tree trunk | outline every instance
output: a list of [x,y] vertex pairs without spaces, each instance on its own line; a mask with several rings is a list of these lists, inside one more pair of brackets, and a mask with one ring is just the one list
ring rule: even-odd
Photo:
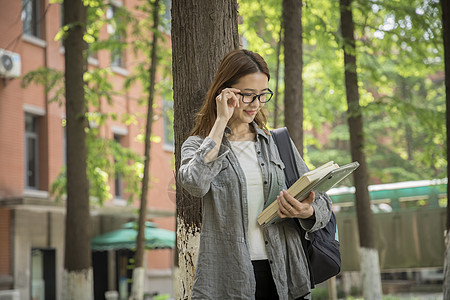
[[303,92],[302,69],[303,65],[302,50],[302,0],[282,0],[282,12],[284,32],[284,57],[285,77],[284,108],[285,124],[289,131],[290,135],[301,155],[303,155]]
[[153,4],[153,34],[150,58],[151,62],[149,70],[149,85],[147,109],[147,116],[145,142],[144,165],[142,184],[140,199],[140,206],[138,224],[138,228],[137,243],[135,257],[135,265],[133,271],[132,291],[130,299],[135,300],[142,300],[144,293],[145,268],[144,264],[145,246],[145,236],[147,205],[148,188],[150,176],[150,160],[151,140],[153,116],[153,107],[155,87],[157,63],[158,30],[159,22],[159,0],[155,0]]
[[91,230],[91,221],[89,209],[89,183],[87,178],[86,167],[87,154],[85,129],[87,125],[83,75],[87,64],[86,50],[87,46],[83,40],[83,36],[86,30],[86,8],[81,1],[64,0],[64,17],[65,25],[70,25],[64,40],[65,54],[65,85],[67,129],[67,202],[65,237],[65,254],[63,284],[63,299],[93,299],[93,273],[91,265],[91,250],[90,246]]
[[[412,130],[411,126],[408,121],[409,120],[405,120],[404,126],[405,128],[405,144],[407,152],[408,160],[408,161],[412,161],[413,159],[412,139]],[[411,102],[411,98],[412,96],[408,89],[408,86],[406,78],[402,77],[400,77],[400,84],[401,94],[402,100],[409,103]]]
[[358,161],[360,164],[359,168],[354,172],[355,192],[357,216],[360,242],[360,247],[361,269],[363,281],[363,291],[364,299],[369,300],[382,299],[381,280],[379,266],[378,252],[375,246],[375,240],[373,224],[373,217],[370,206],[370,199],[368,189],[368,171],[364,151],[364,138],[362,112],[359,103],[358,81],[356,67],[356,51],[354,35],[354,26],[351,8],[351,0],[340,0],[341,24],[341,28],[344,44],[343,42],[344,57],[346,94],[348,106],[348,121],[350,133],[351,155],[353,161]]
[[[450,111],[449,113],[450,105],[450,5],[449,1],[442,0],[440,1],[442,8],[443,37],[444,49],[445,78],[446,96],[446,114],[447,146],[447,163],[450,159],[450,142],[449,144],[450,136]],[[447,220],[446,224],[445,241],[444,273],[443,293],[444,299],[450,299],[450,204],[449,197],[447,197]],[[450,195],[450,186],[447,184],[447,195]],[[450,169],[447,164],[447,177],[450,173]]]
[[[239,47],[239,42],[237,16],[237,0],[172,0],[172,43],[174,103],[175,164],[178,171],[180,164],[180,156],[181,145],[189,135],[194,125],[195,114],[203,104],[204,99],[222,58],[230,51]],[[198,250],[199,233],[201,226],[201,200],[191,196],[177,184],[176,192],[177,214],[177,235],[178,267],[175,282],[175,299],[190,299]]]
[[276,70],[275,72],[276,76],[276,85],[274,95],[274,110],[273,117],[274,121],[273,126],[274,128],[278,128],[279,120],[278,121],[279,115],[279,85],[280,79],[279,81],[280,65],[280,59],[281,47],[283,43],[282,39],[283,25],[281,21],[281,24],[279,34],[279,39],[277,45],[277,49]]

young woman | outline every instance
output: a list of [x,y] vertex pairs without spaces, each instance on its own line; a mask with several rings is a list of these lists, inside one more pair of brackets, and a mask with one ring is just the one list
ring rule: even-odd
[[[266,127],[266,117],[262,109],[265,103],[270,100],[273,94],[268,87],[270,75],[267,65],[261,56],[253,52],[241,49],[230,52],[222,61],[206,97],[205,104],[197,116],[196,125],[191,135],[182,146],[182,160],[178,175],[179,182],[191,195],[202,198],[202,211],[203,215],[199,254],[195,276],[192,299],[309,299],[311,283],[306,257],[302,247],[298,226],[293,218],[298,218],[302,227],[309,232],[324,227],[331,217],[331,202],[328,196],[311,194],[301,203],[287,193],[283,171],[284,167],[275,144]],[[278,223],[261,227],[257,222],[257,217],[265,205],[276,199],[279,204],[278,214],[284,219]],[[295,148],[297,165],[301,173],[307,172],[308,168]]]

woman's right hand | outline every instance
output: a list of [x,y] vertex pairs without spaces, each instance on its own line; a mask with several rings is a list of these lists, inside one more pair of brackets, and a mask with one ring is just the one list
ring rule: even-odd
[[239,99],[235,93],[241,92],[239,89],[231,88],[224,88],[221,92],[216,98],[217,113],[217,117],[215,122],[208,136],[215,141],[216,145],[205,156],[205,161],[210,162],[217,158],[224,133],[225,128],[228,122],[232,116],[234,111],[235,107],[239,107]]
[[236,93],[240,92],[240,90],[239,89],[231,88],[226,88],[222,90],[222,92],[216,97],[217,113],[217,118],[225,120],[227,122],[229,121],[233,114],[234,110],[235,107],[239,107],[240,102]]

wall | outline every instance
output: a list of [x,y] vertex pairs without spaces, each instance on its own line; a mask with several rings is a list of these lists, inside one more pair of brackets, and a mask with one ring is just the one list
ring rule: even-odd
[[2,241],[2,245],[0,248],[0,289],[10,289],[13,281],[12,276],[8,275],[11,274],[11,266],[10,262],[11,248],[11,238],[10,225],[10,209],[0,208],[0,241]]
[[[64,264],[64,208],[49,195],[50,185],[58,175],[64,162],[64,132],[61,121],[65,118],[65,110],[63,105],[48,102],[54,93],[46,94],[43,85],[32,84],[25,88],[21,87],[21,78],[4,80],[0,78],[0,241],[0,289],[9,288],[19,289],[23,299],[28,299],[30,286],[30,254],[33,247],[56,248],[58,278],[61,278]],[[41,67],[49,67],[60,71],[64,69],[64,50],[60,41],[53,40],[61,24],[61,8],[59,4],[50,4],[49,0],[42,0],[41,11],[46,13],[41,19],[43,32],[40,40],[22,34],[22,1],[2,1],[0,13],[0,48],[20,54],[22,65],[22,75]],[[163,211],[163,214],[153,213],[153,220],[159,227],[171,230],[175,230],[175,202],[170,199],[168,190],[173,179],[173,153],[163,149],[163,142],[151,144],[151,185],[148,196],[148,207],[151,212]],[[114,128],[124,128],[126,132],[123,143],[142,155],[145,147],[136,137],[144,132],[146,107],[138,104],[137,100],[143,93],[140,85],[136,84],[125,95],[113,96],[113,107],[103,103],[103,112],[113,112],[120,115],[124,113],[135,114],[138,123],[125,125],[115,120],[109,120],[100,130],[102,137],[113,138]],[[25,188],[25,148],[24,135],[25,112],[32,112],[39,115],[39,184],[37,190]],[[171,286],[169,273],[173,265],[173,251],[169,250],[147,251],[146,259],[151,274],[157,274],[158,278],[165,277],[166,286]],[[126,50],[124,69],[112,73],[110,80],[115,86],[115,91],[121,91],[126,73],[131,74],[134,67],[142,62],[143,58],[135,58],[131,50]],[[133,217],[125,201],[112,199],[106,203],[104,208],[96,208],[103,216],[109,214],[115,221]],[[158,114],[162,109],[161,99],[157,94],[155,100],[157,113],[153,126],[154,135],[163,136],[162,118]],[[101,67],[109,67],[110,55],[109,51],[99,51],[96,60],[91,60],[90,68]],[[110,230],[113,226],[96,227],[94,220],[94,233],[98,234]],[[122,4],[133,8],[140,1],[134,0],[124,0]],[[61,290],[61,280],[57,279],[58,295]],[[137,201],[129,206],[136,208],[140,205]],[[102,32],[103,39],[107,36],[106,28]],[[3,282],[10,282],[10,287],[3,286]],[[111,191],[114,183],[111,179]],[[158,280],[157,286],[162,286]]]

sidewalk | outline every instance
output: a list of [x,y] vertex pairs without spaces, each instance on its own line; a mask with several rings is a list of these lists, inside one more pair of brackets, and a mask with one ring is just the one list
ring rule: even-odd
[[383,300],[394,300],[398,299],[419,300],[443,300],[443,294],[441,293],[401,293],[403,294],[385,295],[383,296]]

